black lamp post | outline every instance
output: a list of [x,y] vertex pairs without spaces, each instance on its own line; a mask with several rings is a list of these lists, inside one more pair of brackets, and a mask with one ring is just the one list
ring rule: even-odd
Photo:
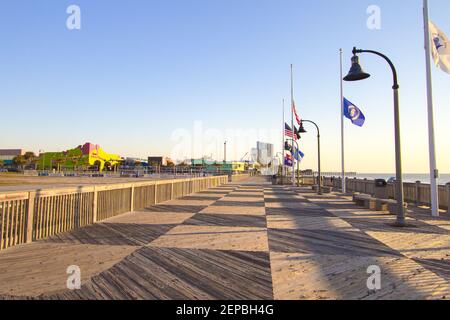
[[401,153],[400,119],[399,104],[399,87],[397,73],[394,65],[388,57],[379,52],[371,50],[362,50],[353,48],[352,66],[347,76],[342,80],[349,81],[357,81],[366,79],[370,77],[370,74],[364,72],[359,63],[358,53],[369,53],[377,55],[385,59],[391,68],[393,75],[393,87],[392,87],[394,94],[394,111],[395,133],[395,142],[396,164],[396,183],[395,181],[397,204],[397,219],[396,226],[405,227],[404,197],[403,188]]
[[300,125],[299,132],[302,133],[307,133],[307,132],[304,128],[303,123],[310,123],[312,124],[316,127],[317,131],[318,152],[318,194],[322,196],[322,192],[321,173],[321,157],[320,138],[320,130],[317,124],[314,122],[310,120],[302,120]]

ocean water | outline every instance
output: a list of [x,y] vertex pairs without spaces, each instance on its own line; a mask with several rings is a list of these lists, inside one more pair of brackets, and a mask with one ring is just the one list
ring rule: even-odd
[[[430,179],[429,174],[404,174],[403,176],[404,182],[413,182],[420,181],[423,183],[429,183]],[[362,174],[357,174],[356,177],[364,179],[364,178],[371,179],[383,179],[387,180],[392,177],[396,177],[394,173],[381,173],[377,174],[369,173],[366,173]],[[439,180],[439,184],[444,185],[448,183],[450,183],[450,174],[440,174]],[[355,176],[348,176],[351,177],[355,177]]]

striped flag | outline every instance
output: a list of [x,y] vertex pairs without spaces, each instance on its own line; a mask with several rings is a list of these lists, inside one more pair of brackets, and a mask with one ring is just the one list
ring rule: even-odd
[[297,135],[293,132],[291,127],[286,123],[285,124],[285,136],[292,138],[294,138],[295,140],[299,140],[298,139]]
[[301,126],[301,119],[297,112],[295,103],[293,100],[293,104],[292,107],[294,115],[299,126],[300,124]]

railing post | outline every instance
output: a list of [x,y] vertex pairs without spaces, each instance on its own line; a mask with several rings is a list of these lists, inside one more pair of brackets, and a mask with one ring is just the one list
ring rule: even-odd
[[416,206],[419,206],[421,204],[420,201],[420,189],[421,181],[416,181],[415,184],[415,200],[414,198]]
[[130,203],[130,212],[133,212],[134,210],[134,189],[135,191],[134,183],[131,187]]
[[154,204],[157,204],[157,186],[158,186],[155,182],[154,189]]
[[26,239],[26,243],[31,243],[33,240],[33,235],[34,215],[35,193],[36,192],[29,192],[28,195],[27,222]]
[[450,183],[447,183],[446,186],[447,203],[447,213],[450,214]]
[[96,223],[97,221],[98,204],[98,194],[97,189],[98,188],[94,187],[93,205],[92,209],[93,211],[93,223]]
[[173,200],[174,198],[173,199],[174,189],[174,183],[172,180],[171,185],[171,190],[170,199]]

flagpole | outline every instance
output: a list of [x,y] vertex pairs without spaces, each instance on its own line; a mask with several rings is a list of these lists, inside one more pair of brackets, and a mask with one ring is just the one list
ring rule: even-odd
[[341,122],[341,154],[342,176],[342,193],[346,193],[345,169],[345,155],[344,150],[345,152],[344,137],[344,108],[343,81],[343,51],[341,47],[340,52],[340,85],[341,107],[341,116],[340,114]]
[[283,121],[282,126],[282,147],[281,151],[282,157],[282,177],[286,176],[285,175],[285,162],[284,164],[285,158],[284,159],[285,153],[285,100],[283,97],[282,105],[282,109],[283,113],[282,120]]
[[[294,98],[293,79],[293,64],[291,64],[291,126],[292,124],[291,128],[293,133],[292,136],[292,148],[294,148],[294,137],[295,133],[294,120],[294,112],[293,108],[294,102]],[[293,180],[292,182],[294,187],[296,186],[295,177],[296,179],[295,166],[295,158],[293,153],[292,156],[292,167],[293,171],[292,176]]]
[[428,0],[424,0],[423,4],[424,22],[425,43],[426,65],[427,89],[428,119],[429,148],[430,174],[430,188],[431,202],[432,216],[437,217],[439,216],[439,204],[438,185],[437,180],[439,175],[436,166],[435,134],[434,125],[433,97],[432,86],[431,60],[431,56],[429,23]]

